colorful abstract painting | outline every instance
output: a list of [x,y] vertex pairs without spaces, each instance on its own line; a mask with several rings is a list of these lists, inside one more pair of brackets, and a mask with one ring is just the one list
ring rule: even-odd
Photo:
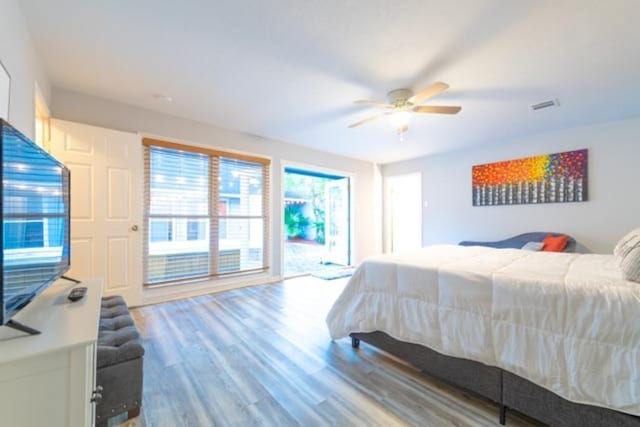
[[474,166],[472,170],[473,184],[473,206],[513,205],[518,204],[553,203],[579,202],[587,201],[588,189],[587,181],[588,175],[588,149],[544,155],[527,158]]

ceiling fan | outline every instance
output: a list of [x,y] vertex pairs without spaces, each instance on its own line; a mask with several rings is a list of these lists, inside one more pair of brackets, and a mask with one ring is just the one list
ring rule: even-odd
[[388,103],[366,100],[358,100],[353,103],[367,105],[383,109],[383,111],[374,115],[349,125],[350,129],[373,121],[385,116],[389,116],[390,120],[396,131],[402,141],[402,134],[408,130],[409,119],[412,114],[456,114],[461,110],[461,106],[426,106],[420,105],[426,100],[441,93],[450,87],[447,83],[438,82],[415,94],[409,89],[398,89],[391,91],[387,94]]

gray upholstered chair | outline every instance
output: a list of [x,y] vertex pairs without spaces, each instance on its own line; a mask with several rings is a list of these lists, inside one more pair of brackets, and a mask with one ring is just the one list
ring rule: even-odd
[[[519,249],[529,242],[542,242],[549,234],[555,237],[565,234],[550,232],[531,232],[529,233],[521,234],[504,240],[488,242],[478,241],[463,241],[458,244],[462,246],[483,246],[497,248],[506,248]],[[575,252],[576,246],[576,242],[573,237],[569,236],[567,244],[563,252],[567,252],[571,253]]]
[[139,334],[123,298],[119,296],[103,298],[102,303],[97,352],[97,385],[102,388],[101,394],[103,398],[96,404],[96,426],[107,426],[109,418],[127,412],[129,419],[138,416],[140,411],[142,400],[143,374],[143,359],[144,351]]

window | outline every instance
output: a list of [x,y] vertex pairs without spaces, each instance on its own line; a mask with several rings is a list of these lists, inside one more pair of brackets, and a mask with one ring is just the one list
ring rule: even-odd
[[267,270],[268,193],[269,160],[260,158],[233,154],[153,140],[145,138],[145,284],[150,285],[184,281],[192,279]]
[[170,220],[150,220],[150,242],[168,242],[172,241],[173,233],[173,222]]
[[262,219],[263,205],[263,169],[262,165],[230,158],[221,157],[219,163],[219,171],[221,179],[219,183],[219,190],[220,198],[224,197],[227,203],[226,209],[219,209],[218,214],[220,229],[225,234],[219,233],[220,252],[219,267],[220,272],[232,272],[238,268],[238,259],[246,269],[259,269],[262,262],[262,245],[264,231],[267,227]]
[[191,220],[187,222],[187,240],[190,241],[198,240],[202,240],[206,239],[205,234],[206,224],[206,220]]

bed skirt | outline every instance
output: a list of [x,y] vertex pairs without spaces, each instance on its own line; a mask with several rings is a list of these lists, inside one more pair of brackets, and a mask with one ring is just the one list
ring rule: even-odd
[[501,369],[470,360],[446,356],[420,345],[399,341],[380,331],[366,333],[351,333],[350,337],[363,341],[404,360],[427,374],[453,385],[480,395],[500,405],[501,409],[501,423],[504,422],[505,409],[509,408],[552,426],[569,426],[592,427],[610,426],[623,427],[640,427],[640,418],[605,408],[571,402],[529,381]]

